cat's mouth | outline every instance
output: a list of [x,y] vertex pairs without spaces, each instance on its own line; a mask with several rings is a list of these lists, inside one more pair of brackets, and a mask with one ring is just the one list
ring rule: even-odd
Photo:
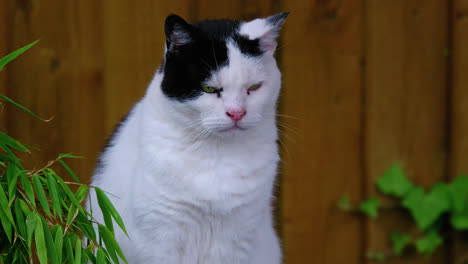
[[227,132],[242,131],[248,129],[246,128],[245,128],[236,123],[234,124],[230,127],[221,129],[221,130],[218,131],[221,133]]

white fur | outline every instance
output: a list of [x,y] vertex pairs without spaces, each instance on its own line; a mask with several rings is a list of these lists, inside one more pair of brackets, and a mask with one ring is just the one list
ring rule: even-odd
[[[207,84],[223,88],[222,98],[206,93],[194,100],[181,103],[163,96],[160,86],[163,75],[157,72],[145,96],[134,108],[113,141],[114,145],[107,150],[102,158],[104,167],[94,175],[92,184],[116,196],[110,198],[123,218],[130,238],[126,237],[121,231],[117,231],[116,238],[120,244],[129,263],[188,264],[234,264],[238,263],[281,264],[281,252],[278,238],[272,225],[272,192],[279,159],[277,146],[276,113],[276,103],[280,88],[280,74],[272,54],[266,54],[259,59],[242,55],[234,43],[229,43],[229,65],[215,73]],[[234,129],[227,131],[234,123],[225,113],[229,107],[245,107],[248,114],[238,123],[244,130]],[[248,95],[247,88],[261,81],[262,87]],[[91,196],[94,213],[99,211],[93,192]],[[95,214],[96,220],[103,222],[101,214]]]

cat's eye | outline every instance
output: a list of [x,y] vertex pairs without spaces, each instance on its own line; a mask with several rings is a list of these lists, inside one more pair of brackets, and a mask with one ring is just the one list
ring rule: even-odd
[[216,93],[220,91],[215,87],[211,86],[209,86],[202,84],[201,86],[203,91],[207,93]]
[[255,84],[251,86],[248,88],[248,92],[257,90],[258,89],[261,87],[262,83],[257,83],[259,84]]

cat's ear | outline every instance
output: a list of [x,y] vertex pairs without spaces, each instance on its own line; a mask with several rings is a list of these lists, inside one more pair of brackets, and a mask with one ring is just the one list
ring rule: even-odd
[[172,14],[167,17],[165,23],[166,44],[168,50],[172,50],[188,44],[192,42],[193,40],[191,25],[178,15]]
[[240,34],[245,35],[249,37],[249,39],[259,39],[259,45],[261,50],[265,52],[274,53],[278,44],[277,41],[278,36],[283,24],[289,13],[290,12],[284,12],[262,19],[256,19],[252,21],[243,23],[240,29]]

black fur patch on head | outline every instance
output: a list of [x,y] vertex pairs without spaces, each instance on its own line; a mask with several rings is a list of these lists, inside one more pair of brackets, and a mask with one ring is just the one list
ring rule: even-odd
[[166,20],[165,30],[167,51],[165,57],[163,68],[164,76],[162,82],[162,91],[168,97],[180,101],[184,101],[194,99],[200,96],[203,92],[201,86],[202,82],[208,79],[212,73],[229,64],[228,57],[227,41],[232,40],[239,48],[242,53],[251,56],[260,56],[264,53],[259,49],[259,39],[251,40],[238,34],[240,22],[226,19],[220,20],[207,20],[198,22],[193,24],[189,24],[176,15],[170,15]]

